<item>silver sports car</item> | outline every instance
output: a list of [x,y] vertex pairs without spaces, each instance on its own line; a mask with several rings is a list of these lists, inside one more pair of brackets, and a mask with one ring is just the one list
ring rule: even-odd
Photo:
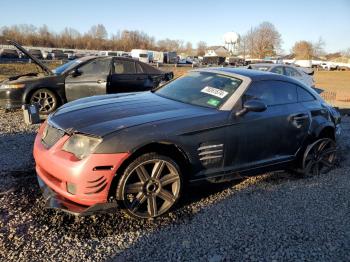
[[306,67],[305,69],[304,69],[289,65],[283,64],[282,64],[257,63],[259,64],[252,64],[248,66],[248,69],[258,70],[262,71],[266,71],[283,75],[294,78],[295,79],[300,81],[306,85],[311,87],[314,88],[315,86],[314,80],[312,75],[314,74],[313,70],[307,71]]

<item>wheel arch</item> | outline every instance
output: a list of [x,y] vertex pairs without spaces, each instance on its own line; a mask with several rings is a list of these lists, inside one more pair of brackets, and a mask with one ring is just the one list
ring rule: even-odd
[[[117,187],[120,178],[121,178],[122,174],[129,164],[137,158],[142,155],[147,153],[154,152],[171,158],[178,164],[180,168],[182,173],[190,171],[190,166],[191,166],[189,157],[183,149],[177,145],[173,143],[165,142],[152,142],[143,145],[133,150],[131,154],[120,166],[117,171],[110,187],[109,194],[108,198],[112,197]],[[185,181],[188,177],[184,176]]]
[[333,140],[335,140],[335,127],[329,124],[328,124],[320,126],[318,129],[315,130],[315,138],[319,139],[322,138],[329,138]]
[[329,138],[335,141],[335,128],[331,123],[327,122],[324,123],[319,125],[316,129],[312,130],[304,141],[302,145],[299,149],[296,155],[297,162],[299,162],[303,158],[306,148],[317,140],[323,138]]
[[32,94],[36,91],[40,89],[47,89],[51,91],[56,95],[58,99],[59,105],[61,105],[65,103],[65,101],[61,94],[56,90],[55,89],[55,88],[43,86],[36,86],[27,90],[23,95],[23,99],[22,99],[24,104],[28,104],[30,102],[30,98]]

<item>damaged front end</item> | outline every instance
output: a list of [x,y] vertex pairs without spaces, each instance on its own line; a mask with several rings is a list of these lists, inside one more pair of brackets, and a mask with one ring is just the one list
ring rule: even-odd
[[64,212],[77,216],[87,216],[92,215],[98,213],[108,213],[116,210],[118,206],[116,202],[111,202],[96,204],[91,206],[87,206],[76,203],[71,201],[56,193],[48,186],[45,183],[38,175],[37,177],[38,183],[42,192],[43,197],[45,201],[45,208],[53,209],[57,209]]

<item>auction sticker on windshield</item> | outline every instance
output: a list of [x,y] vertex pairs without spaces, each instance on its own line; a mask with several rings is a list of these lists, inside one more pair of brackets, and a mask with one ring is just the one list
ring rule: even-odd
[[203,93],[209,94],[220,98],[222,99],[223,98],[229,93],[227,92],[213,87],[208,86],[204,87],[201,91]]

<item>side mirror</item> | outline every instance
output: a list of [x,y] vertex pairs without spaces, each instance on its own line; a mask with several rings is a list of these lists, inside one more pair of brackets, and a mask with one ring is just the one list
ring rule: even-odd
[[267,108],[266,104],[261,101],[255,100],[250,100],[245,102],[242,109],[236,112],[235,116],[241,116],[247,113],[248,112],[262,112],[266,110]]
[[72,75],[74,77],[76,77],[82,75],[82,72],[78,69],[80,68],[77,68],[73,70]]

